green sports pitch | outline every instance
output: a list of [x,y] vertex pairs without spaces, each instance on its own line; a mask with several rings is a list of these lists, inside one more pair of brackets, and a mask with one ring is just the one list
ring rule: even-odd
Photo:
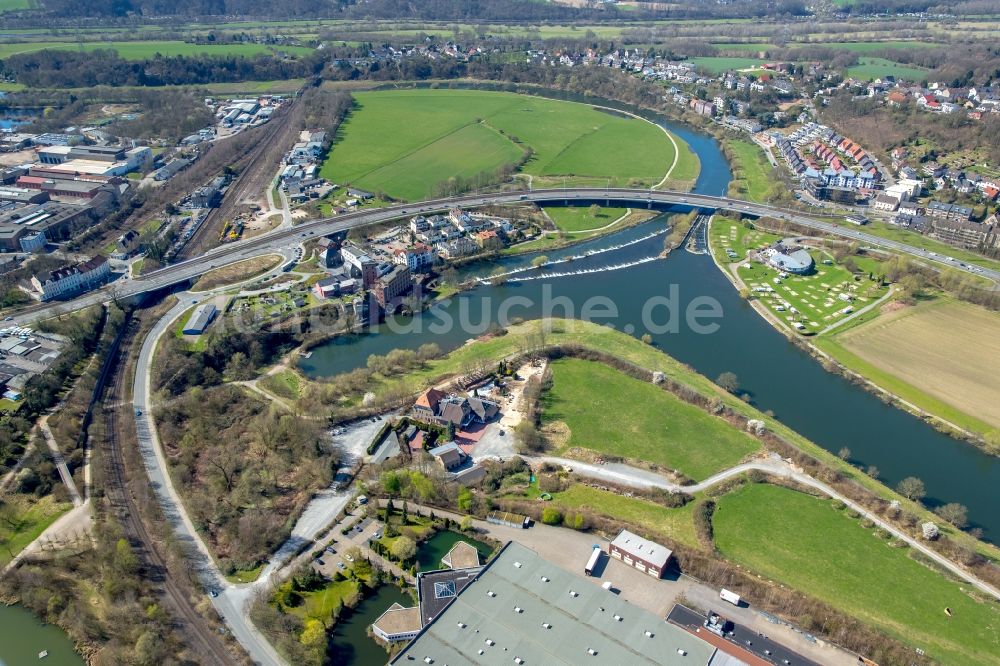
[[[576,184],[649,187],[659,182],[674,163],[674,147],[664,130],[644,120],[608,112],[583,104],[551,100],[522,94],[448,89],[355,92],[357,106],[344,124],[321,173],[324,178],[339,184],[346,184],[407,200],[420,200],[433,196],[436,185],[453,177],[472,178],[518,160],[532,152],[520,172],[534,180],[534,186]],[[684,159],[694,159],[685,151]]]

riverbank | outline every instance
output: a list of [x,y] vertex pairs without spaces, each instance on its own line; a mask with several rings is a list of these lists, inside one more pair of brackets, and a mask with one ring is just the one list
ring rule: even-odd
[[[813,337],[805,337],[781,320],[758,299],[752,297],[752,291],[735,270],[736,263],[724,264],[710,242],[709,251],[715,265],[754,310],[777,331],[794,344],[804,349],[819,362],[824,369],[839,375],[864,388],[887,404],[900,408],[921,419],[942,433],[975,446],[986,453],[1000,457],[1000,447],[985,440],[983,435],[990,431],[988,424],[963,413],[921,390],[883,371],[879,371],[839,345],[833,337],[845,331],[836,330]],[[891,290],[874,305],[878,307],[893,296]],[[864,319],[868,321],[879,316],[874,310]],[[981,429],[969,428],[970,420],[981,425]]]
[[516,256],[538,252],[564,249],[588,241],[600,238],[646,222],[661,213],[657,211],[639,210],[629,209],[628,213],[618,218],[610,225],[583,233],[568,233],[562,236],[557,232],[517,244],[504,249],[501,254],[505,256]]

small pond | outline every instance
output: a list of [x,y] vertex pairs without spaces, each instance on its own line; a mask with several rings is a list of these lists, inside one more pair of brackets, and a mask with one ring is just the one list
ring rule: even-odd
[[340,666],[379,666],[388,662],[388,654],[384,648],[367,634],[368,627],[394,603],[399,603],[403,606],[410,607],[415,605],[414,599],[394,585],[386,584],[367,597],[351,612],[345,610],[345,616],[336,624],[327,656],[326,664]]
[[[0,666],[22,666],[36,663],[48,666],[83,666],[84,660],[75,652],[73,644],[66,633],[56,626],[44,624],[33,614],[20,606],[8,606],[0,605]],[[38,654],[43,651],[48,651],[48,656],[40,661]]]
[[442,568],[441,558],[445,556],[458,541],[465,541],[479,550],[483,563],[493,550],[491,546],[483,542],[450,530],[442,530],[419,545],[417,553],[417,563],[420,571],[429,571]]

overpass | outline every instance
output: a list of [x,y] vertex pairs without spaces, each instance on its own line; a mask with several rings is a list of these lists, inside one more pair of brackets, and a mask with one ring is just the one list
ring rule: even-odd
[[200,256],[161,268],[135,279],[119,281],[68,301],[44,303],[23,309],[14,319],[22,325],[62,313],[87,307],[114,298],[127,298],[169,287],[198,277],[209,270],[268,253],[274,253],[294,246],[312,237],[410,217],[419,214],[432,214],[456,207],[473,208],[494,204],[514,204],[524,202],[564,204],[584,203],[623,204],[633,207],[644,206],[651,208],[678,206],[707,210],[720,210],[755,216],[776,218],[868,245],[909,254],[915,257],[1000,282],[1000,270],[969,266],[954,258],[867,233],[861,230],[842,226],[793,210],[731,198],[665,190],[602,188],[568,188],[465,195],[364,210],[339,216],[308,221],[290,229],[279,229],[260,236],[223,245]]

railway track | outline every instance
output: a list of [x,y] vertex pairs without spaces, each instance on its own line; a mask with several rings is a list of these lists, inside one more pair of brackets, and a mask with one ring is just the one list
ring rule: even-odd
[[156,542],[141,517],[139,501],[128,487],[129,476],[136,474],[135,470],[128,470],[125,461],[125,446],[136,446],[135,427],[131,412],[129,360],[139,333],[139,323],[133,319],[123,340],[111,371],[113,379],[105,390],[102,402],[106,407],[107,435],[106,470],[107,478],[105,494],[121,523],[126,537],[140,559],[145,571],[145,578],[160,585],[168,608],[179,625],[179,635],[183,636],[189,648],[202,664],[240,665],[244,661],[236,658],[196,610],[184,588],[171,576],[165,560],[156,549]]
[[301,124],[301,109],[299,101],[292,101],[277,114],[265,125],[257,130],[260,136],[248,156],[239,161],[240,172],[231,185],[219,207],[211,210],[199,229],[190,240],[180,254],[181,259],[199,255],[218,243],[218,236],[225,221],[233,219],[239,207],[260,197],[273,176],[284,147],[292,144]]

